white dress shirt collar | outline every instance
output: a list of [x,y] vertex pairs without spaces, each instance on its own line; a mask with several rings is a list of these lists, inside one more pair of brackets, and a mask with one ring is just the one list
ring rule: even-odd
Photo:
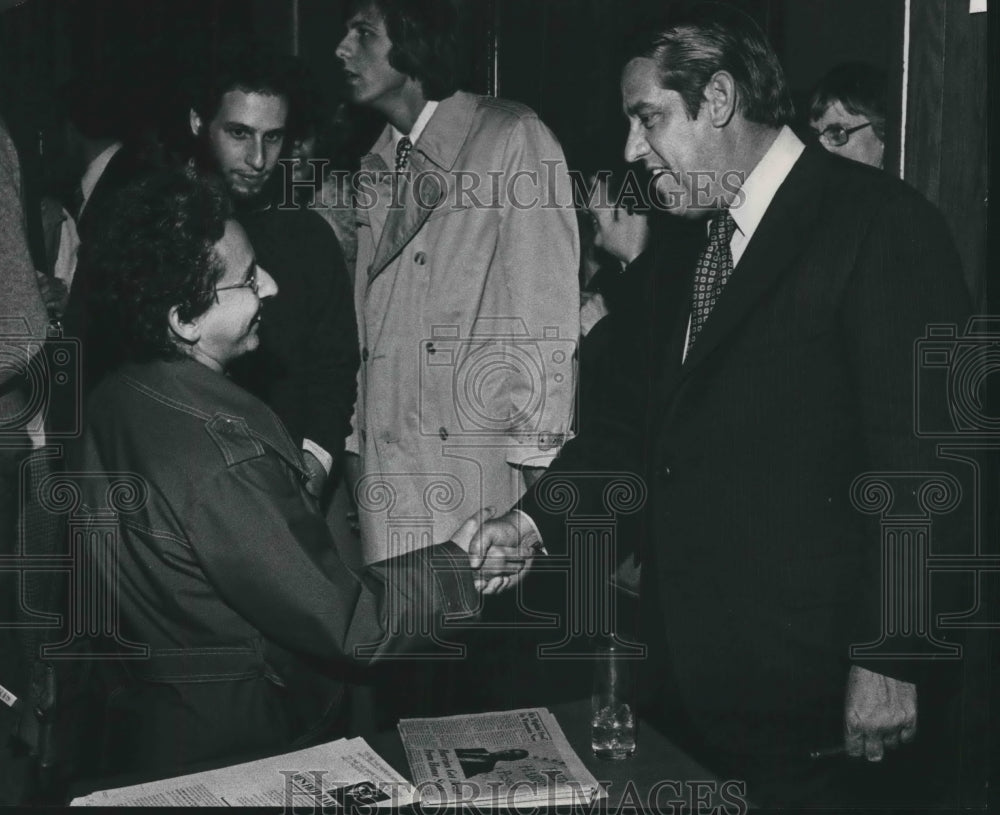
[[[806,147],[788,126],[783,126],[771,146],[740,187],[736,201],[729,209],[736,226],[730,244],[734,274],[747,246],[779,189]],[[689,316],[682,358],[686,359],[690,344],[691,320]]]
[[738,264],[743,252],[764,216],[779,188],[806,147],[788,126],[783,126],[771,146],[746,179],[740,189],[736,203],[729,209],[737,228],[731,242],[734,269]]
[[90,162],[81,180],[81,188],[83,197],[80,212],[82,212],[109,162],[122,147],[122,142],[117,141],[109,146]]
[[408,135],[411,141],[411,144],[415,146],[421,134],[430,120],[439,103],[436,99],[426,102],[411,130],[409,134],[403,134],[393,126],[391,126],[393,150],[395,151],[399,141],[404,135]]

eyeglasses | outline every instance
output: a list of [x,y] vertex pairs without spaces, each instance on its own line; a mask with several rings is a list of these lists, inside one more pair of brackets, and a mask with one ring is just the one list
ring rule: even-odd
[[254,265],[249,279],[242,283],[219,287],[214,288],[214,292],[216,296],[216,300],[218,303],[218,293],[222,291],[237,289],[249,288],[256,296],[259,290],[258,273],[258,267]]
[[866,127],[871,126],[872,123],[869,121],[851,128],[845,128],[841,125],[835,124],[827,126],[824,130],[816,134],[818,138],[829,146],[834,147],[840,147],[846,144],[852,134]]

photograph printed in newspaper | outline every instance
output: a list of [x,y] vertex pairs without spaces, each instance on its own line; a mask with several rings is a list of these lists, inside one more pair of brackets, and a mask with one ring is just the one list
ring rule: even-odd
[[484,807],[541,804],[587,803],[606,794],[569,744],[555,717],[545,708],[535,708],[501,712],[423,719],[400,720],[399,729],[420,800],[426,804],[472,803]]

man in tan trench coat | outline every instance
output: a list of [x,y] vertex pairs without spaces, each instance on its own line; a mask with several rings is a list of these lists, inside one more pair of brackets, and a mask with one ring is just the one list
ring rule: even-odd
[[578,236],[564,156],[558,142],[533,111],[517,103],[453,91],[454,12],[447,0],[375,0],[357,5],[336,53],[344,65],[352,101],[380,112],[388,124],[363,163],[357,181],[358,245],[355,290],[362,358],[354,434],[347,447],[361,455],[362,475],[356,489],[366,563],[445,540],[470,514],[487,505],[502,511],[514,504],[532,470],[546,467],[569,432],[574,394],[573,350],[578,333]]

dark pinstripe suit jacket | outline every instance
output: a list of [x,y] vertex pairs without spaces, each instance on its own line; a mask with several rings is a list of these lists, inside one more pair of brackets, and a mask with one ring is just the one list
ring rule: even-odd
[[[603,500],[600,479],[575,479],[580,471],[627,470],[644,476],[649,490],[643,570],[644,625],[655,654],[667,652],[682,703],[710,744],[746,751],[799,750],[808,745],[839,743],[849,645],[876,637],[880,623],[880,532],[877,519],[861,514],[850,501],[854,478],[869,471],[927,472],[948,468],[914,432],[914,348],[929,323],[964,323],[970,308],[955,249],[939,212],[913,190],[879,172],[808,147],[779,189],[694,348],[682,364],[695,252],[662,253],[654,258],[648,291],[636,308],[620,357],[637,361],[617,383],[618,403],[587,432],[573,441],[522,504],[539,525],[550,551],[562,545],[566,512],[548,500],[558,480],[574,481],[579,513]],[[909,663],[867,663],[873,669],[905,678],[914,674]],[[926,395],[922,408],[947,416],[943,393]],[[958,532],[942,531],[935,544],[968,545]]]

